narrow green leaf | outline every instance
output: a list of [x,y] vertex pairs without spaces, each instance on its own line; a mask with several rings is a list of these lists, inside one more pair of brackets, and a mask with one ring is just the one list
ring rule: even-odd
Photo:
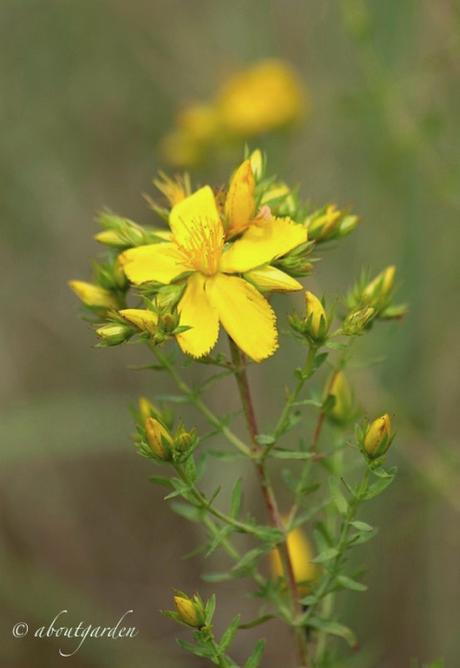
[[246,662],[243,668],[257,668],[260,664],[264,650],[265,646],[265,640],[261,639],[257,643],[253,652]]
[[239,627],[240,620],[240,616],[239,614],[234,617],[229,626],[223,634],[219,644],[219,647],[222,653],[225,653],[227,649],[230,645]]
[[312,561],[316,563],[323,563],[333,559],[339,555],[339,550],[336,548],[328,548],[316,556]]
[[150,476],[149,480],[153,483],[162,486],[167,487],[171,487],[173,486],[170,478],[164,477],[166,476],[162,476],[152,475],[154,476]]
[[271,445],[276,442],[274,441],[276,440],[273,434],[258,434],[256,437],[256,441],[261,445]]
[[350,525],[360,531],[369,532],[374,530],[374,528],[370,525],[362,521],[356,520],[351,522],[350,521]]
[[308,624],[309,626],[328,634],[343,638],[351,647],[355,646],[357,641],[354,632],[346,626],[331,620],[327,620],[316,617],[311,619]]
[[179,502],[173,502],[171,505],[172,510],[181,516],[190,521],[195,522],[200,522],[202,519],[203,513],[202,509],[196,507],[191,505]]
[[236,518],[238,515],[241,507],[242,497],[242,481],[240,477],[236,482],[233,488],[231,498],[231,508],[230,513],[233,518]]
[[371,485],[370,485],[368,489],[365,493],[363,497],[365,499],[370,499],[374,498],[382,493],[393,481],[393,476],[388,478],[382,478],[377,481]]
[[336,579],[337,583],[342,587],[354,591],[363,591],[367,590],[367,586],[363,584],[358,582],[347,576],[343,575],[339,575]]
[[208,600],[205,607],[205,620],[207,625],[210,625],[212,621],[216,606],[216,595],[212,594],[210,598]]
[[333,501],[338,511],[342,515],[346,515],[348,508],[348,503],[344,495],[342,494],[338,480],[334,477],[329,477],[329,488],[331,495]]
[[201,576],[204,581],[212,583],[215,583],[227,581],[233,579],[234,575],[229,572],[214,572],[210,573],[206,573]]
[[296,451],[278,448],[274,448],[271,452],[271,456],[275,458],[289,460],[305,460],[313,458],[316,454],[309,452]]

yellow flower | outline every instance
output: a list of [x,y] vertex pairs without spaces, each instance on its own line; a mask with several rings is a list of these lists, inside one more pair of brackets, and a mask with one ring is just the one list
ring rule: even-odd
[[228,81],[224,83],[217,97],[217,106],[223,125],[230,133],[246,137],[266,132],[287,125],[300,119],[305,110],[305,96],[303,87],[296,74],[287,63],[273,59],[267,59],[259,62],[251,67],[232,76]]
[[[287,539],[287,544],[291,561],[296,582],[303,586],[304,592],[306,589],[306,584],[315,579],[318,571],[317,567],[313,562],[313,552],[310,542],[302,528],[298,527],[289,532]],[[275,577],[284,577],[284,571],[278,551],[274,549],[271,554],[272,571]]]
[[116,309],[118,305],[116,298],[107,290],[97,285],[82,281],[76,280],[69,281],[69,285],[73,291],[85,305],[93,308]]
[[306,241],[306,229],[288,219],[272,218],[254,221],[239,239],[225,247],[224,229],[218,210],[213,192],[209,186],[205,186],[172,207],[169,219],[172,236],[171,242],[142,246],[125,251],[120,258],[128,279],[136,285],[150,280],[167,284],[184,274],[186,287],[179,303],[180,325],[191,328],[177,335],[178,343],[184,352],[197,358],[207,354],[216,344],[220,323],[230,336],[247,355],[258,362],[272,355],[277,347],[276,317],[268,302],[252,284],[235,274],[241,274],[264,265]]
[[376,419],[368,426],[364,440],[364,448],[369,457],[374,458],[384,454],[390,445],[392,436],[391,429],[391,420],[389,414],[384,414],[384,415]]

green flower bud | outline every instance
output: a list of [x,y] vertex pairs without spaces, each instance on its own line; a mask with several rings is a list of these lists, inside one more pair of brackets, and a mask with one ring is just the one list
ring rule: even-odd
[[342,328],[343,335],[354,336],[362,334],[375,315],[376,311],[374,307],[364,307],[348,314],[343,323]]
[[118,345],[128,340],[133,333],[133,331],[129,326],[119,323],[109,323],[96,329],[96,333],[105,345],[110,346]]

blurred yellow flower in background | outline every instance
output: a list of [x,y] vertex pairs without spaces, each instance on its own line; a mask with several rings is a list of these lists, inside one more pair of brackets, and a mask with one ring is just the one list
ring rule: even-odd
[[297,122],[304,116],[308,106],[305,86],[292,67],[286,62],[276,59],[266,59],[232,75],[222,83],[216,92],[213,100],[208,103],[192,103],[182,109],[177,115],[174,128],[162,139],[161,150],[166,161],[177,167],[194,165],[202,160],[210,149],[238,140],[244,140],[282,128]]
[[[318,568],[313,561],[313,550],[310,542],[306,534],[302,528],[298,527],[289,532],[287,539],[287,544],[296,582],[305,593],[308,589],[308,583],[314,580],[318,574]],[[276,577],[281,578],[285,576],[278,550],[274,550],[270,553],[272,573]]]
[[242,137],[250,137],[265,133],[288,125],[301,119],[306,109],[306,100],[304,88],[299,78],[289,64],[279,60],[270,59],[262,61],[243,71],[234,75],[223,84],[217,96],[217,106],[223,126],[232,134]]

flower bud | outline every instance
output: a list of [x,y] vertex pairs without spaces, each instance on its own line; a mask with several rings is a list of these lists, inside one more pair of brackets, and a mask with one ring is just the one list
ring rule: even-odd
[[340,424],[345,424],[352,418],[354,411],[354,407],[353,394],[350,386],[343,371],[333,372],[326,385],[326,397],[330,396],[334,397],[334,403],[332,407],[326,410],[326,414],[329,419],[335,423]]
[[391,444],[392,439],[391,424],[391,420],[388,414],[384,414],[384,415],[374,420],[368,427],[365,434],[363,443],[365,452],[372,459],[382,456],[387,451]]
[[173,313],[169,312],[165,313],[159,315],[158,320],[158,324],[163,333],[172,334],[179,324],[179,314],[177,311]]
[[92,308],[109,310],[110,309],[116,309],[118,305],[116,298],[107,290],[97,285],[82,281],[77,280],[69,281],[69,285],[73,291],[85,305]]
[[393,264],[384,270],[379,274],[364,288],[363,295],[365,301],[372,304],[376,303],[380,305],[386,301],[390,295],[394,285],[396,268]]
[[160,418],[161,412],[157,408],[150,400],[143,396],[141,396],[138,401],[138,408],[140,417],[143,424],[150,417]]
[[251,282],[262,292],[269,291],[288,292],[302,289],[302,285],[296,280],[284,272],[270,265],[263,265],[244,274],[244,277]]
[[204,607],[200,599],[195,595],[192,599],[184,595],[174,595],[174,602],[179,616],[182,622],[194,628],[201,628],[204,624]]
[[156,293],[154,302],[155,308],[158,312],[163,311],[171,311],[176,307],[184,292],[185,288],[185,284],[183,285],[172,284],[163,287]]
[[181,201],[191,194],[191,188],[190,179],[188,175],[181,177],[170,178],[164,172],[160,172],[157,178],[152,181],[154,185],[165,197],[170,205],[173,206]]
[[255,181],[251,166],[250,160],[245,160],[237,169],[232,177],[225,202],[225,213],[227,228],[227,236],[232,237],[246,229],[254,217],[256,208],[255,197]]
[[128,340],[134,331],[126,325],[119,323],[109,323],[96,329],[96,333],[105,345],[110,346],[118,345]]
[[299,277],[303,277],[311,273],[313,266],[313,264],[307,260],[307,257],[311,251],[313,244],[307,241],[306,241],[278,260],[273,261],[273,265],[292,276]]
[[256,181],[257,182],[261,180],[263,176],[264,168],[264,158],[262,153],[260,149],[256,149],[250,154],[249,159],[251,167],[252,172]]
[[103,230],[95,235],[95,239],[99,242],[106,245],[118,248],[126,248],[141,245],[146,242],[146,234],[144,229],[136,223],[126,218],[111,213],[107,211],[103,211],[98,214],[97,220]]
[[167,462],[171,457],[171,453],[169,449],[173,443],[172,437],[168,430],[154,417],[148,417],[145,421],[145,431],[146,439],[153,453],[160,459]]
[[306,332],[315,340],[323,340],[327,332],[327,316],[322,303],[311,291],[305,291],[306,309],[306,315],[305,320]]
[[124,309],[118,312],[126,320],[134,325],[139,329],[147,332],[152,335],[156,334],[157,328],[158,318],[157,314],[146,309]]
[[364,307],[348,314],[343,323],[342,328],[343,335],[354,336],[362,334],[368,325],[372,320],[376,312],[374,307]]
[[342,215],[341,211],[333,204],[332,204],[317,212],[316,212],[307,218],[306,223],[308,230],[309,238],[318,241],[324,241],[331,238],[334,234],[339,226]]
[[183,425],[180,425],[176,432],[174,436],[174,448],[179,452],[185,452],[189,450],[195,443],[197,439],[196,431],[193,429],[189,431],[186,430]]

